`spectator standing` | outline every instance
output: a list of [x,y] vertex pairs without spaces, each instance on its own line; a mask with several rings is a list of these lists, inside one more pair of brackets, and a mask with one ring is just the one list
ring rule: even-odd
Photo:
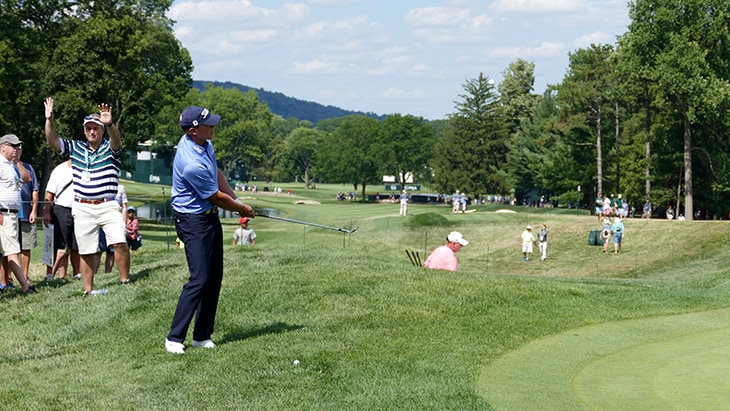
[[652,205],[649,199],[648,198],[644,204],[642,218],[647,218],[645,219],[651,218],[652,209]]
[[608,252],[609,243],[612,237],[611,224],[610,220],[606,217],[603,221],[603,224],[601,230],[600,235],[603,245],[603,252],[606,253]]
[[527,225],[526,229],[525,229],[521,235],[521,250],[523,254],[523,261],[529,261],[529,258],[533,251],[533,244],[536,240],[533,234],[531,225]]
[[32,181],[29,172],[19,160],[19,150],[22,143],[15,134],[6,134],[0,138],[0,243],[4,257],[8,262],[9,272],[13,273],[22,287],[23,294],[36,293],[35,287],[30,286],[28,279],[22,270],[19,257],[21,250],[19,239],[19,227],[18,214],[21,203],[21,194],[22,184]]
[[435,270],[440,270],[457,271],[458,263],[456,253],[460,251],[463,246],[467,246],[469,243],[460,232],[453,231],[446,237],[447,244],[440,246],[433,250],[424,263],[424,267]]
[[[29,278],[29,273],[31,254],[31,250],[37,246],[37,232],[36,225],[38,198],[38,183],[35,171],[31,165],[20,160],[22,156],[22,143],[18,148],[18,159],[27,170],[32,180],[21,184],[21,205],[18,211],[21,253],[20,257],[21,267],[26,278]],[[7,259],[2,259],[2,273],[5,277],[6,283],[10,281],[10,271]]]
[[614,249],[615,253],[619,253],[623,239],[625,234],[624,225],[621,218],[614,218],[614,222],[611,228],[613,235]]
[[[110,273],[112,272],[115,260],[115,256],[114,252],[115,248],[113,245],[108,245],[104,231],[100,228],[99,233],[99,250],[96,259],[94,273],[96,273],[100,264],[102,253],[105,257],[104,263],[105,265],[105,273]],[[124,220],[125,228],[128,223],[128,219],[129,215],[128,210],[128,199],[125,186],[119,183],[117,194],[115,195],[115,199],[120,206],[122,211],[124,209]],[[128,240],[126,244],[130,244]]]
[[133,206],[129,206],[127,209],[126,238],[128,246],[131,250],[136,250],[141,247],[142,243],[142,237],[139,232],[138,226],[139,222],[136,216],[136,208]]
[[459,209],[461,196],[458,189],[457,191],[453,194],[451,199],[452,203],[452,213],[458,213]]
[[189,279],[182,289],[165,343],[166,352],[184,354],[184,344],[193,316],[195,316],[192,346],[211,349],[215,347],[212,337],[223,275],[223,232],[218,213],[218,207],[239,213],[243,217],[254,217],[254,211],[250,206],[238,201],[225,176],[218,168],[215,152],[211,141],[214,137],[214,128],[222,118],[199,106],[189,106],[182,112],[179,123],[184,133],[177,145],[177,152],[174,159],[171,202],[177,235],[185,244],[185,251],[189,272]]
[[400,202],[400,210],[399,215],[402,216],[406,216],[407,214],[408,199],[408,195],[406,191],[402,189],[402,191],[399,198]]
[[122,210],[125,210],[125,214],[123,215],[125,223],[125,225],[128,219],[128,215],[126,212],[128,204],[128,199],[125,186],[121,184],[118,184],[117,194],[115,195],[115,199],[120,206]]
[[46,280],[52,280],[57,271],[60,279],[65,279],[67,275],[67,266],[70,257],[74,278],[81,279],[80,264],[77,244],[74,233],[74,226],[72,210],[74,196],[72,187],[73,177],[70,159],[56,166],[51,174],[46,187],[44,214],[43,222],[46,228],[53,223],[54,247],[54,265],[47,270]]
[[[120,131],[113,122],[111,106],[103,103],[98,106],[99,114],[91,114],[85,117],[83,124],[86,141],[62,139],[57,134],[53,117],[54,101],[50,97],[45,100],[45,132],[47,142],[57,153],[71,158],[73,174],[74,203],[72,209],[74,217],[74,228],[81,258],[81,269],[85,295],[102,294],[93,289],[94,279],[94,267],[99,240],[99,228],[103,229],[108,243],[114,246],[116,263],[119,271],[121,284],[129,284],[130,252],[126,243],[124,219],[121,209],[115,198],[118,192],[118,184],[121,162],[122,147]],[[104,138],[105,130],[109,135],[109,139]]]
[[546,259],[548,231],[545,224],[542,224],[538,232],[537,237],[539,250],[541,257],[541,261]]
[[235,230],[233,236],[233,245],[256,245],[256,235],[253,229],[248,228],[249,218],[247,217],[241,217],[239,220],[240,227]]
[[39,190],[37,177],[35,171],[31,165],[25,162],[20,161],[23,149],[21,144],[18,149],[18,155],[19,161],[27,170],[31,178],[30,182],[23,183],[21,187],[21,195],[22,205],[19,209],[19,217],[21,233],[21,266],[26,277],[28,277],[31,258],[31,250],[37,246],[37,229],[36,225],[37,219],[37,210],[39,198]]

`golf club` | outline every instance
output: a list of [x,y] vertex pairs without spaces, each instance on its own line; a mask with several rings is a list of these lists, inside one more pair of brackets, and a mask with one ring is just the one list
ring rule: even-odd
[[312,226],[327,229],[338,231],[345,233],[350,234],[354,233],[360,226],[356,226],[353,228],[348,230],[348,229],[329,226],[313,223],[301,221],[280,217],[272,216],[265,214],[258,214],[257,212],[256,217],[263,217],[282,221]]

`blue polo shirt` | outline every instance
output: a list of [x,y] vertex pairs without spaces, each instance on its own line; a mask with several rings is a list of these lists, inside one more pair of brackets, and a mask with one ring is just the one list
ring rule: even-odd
[[179,141],[173,164],[172,187],[172,207],[174,211],[187,214],[202,214],[213,208],[214,204],[207,199],[213,196],[218,190],[218,168],[214,149],[210,141],[206,141],[204,146],[197,145],[188,135],[183,135]]
[[39,190],[37,176],[32,166],[26,162],[22,162],[23,165],[27,170],[31,177],[31,181],[26,183],[22,183],[21,190],[21,194],[22,204],[19,210],[18,218],[22,221],[28,222],[30,214],[32,210],[32,193]]

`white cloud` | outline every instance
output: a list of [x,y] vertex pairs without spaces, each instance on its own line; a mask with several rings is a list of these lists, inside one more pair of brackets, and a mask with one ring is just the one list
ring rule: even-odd
[[409,10],[405,17],[405,22],[410,25],[421,27],[434,27],[453,26],[458,25],[465,21],[469,18],[471,13],[469,9],[458,9],[446,7],[426,7]]
[[238,42],[247,43],[262,43],[267,42],[277,37],[277,31],[272,29],[260,29],[258,30],[238,30],[229,32],[231,40]]
[[588,6],[581,0],[497,0],[490,5],[490,9],[494,12],[509,13],[559,13],[572,12],[586,9]]
[[196,22],[214,22],[213,26],[198,24],[201,29],[206,31],[226,29],[231,26],[240,26],[242,22],[273,26],[284,26],[304,19],[311,15],[311,9],[306,4],[287,3],[276,9],[256,6],[249,0],[210,0],[198,2],[190,0],[174,2],[167,15],[175,21],[186,21],[194,18]]
[[614,45],[616,42],[616,35],[610,35],[606,33],[599,31],[576,38],[573,43],[575,47],[580,48],[586,48],[593,44],[609,44]]
[[350,109],[380,113],[404,112],[436,119],[449,110],[465,79],[473,78],[482,72],[494,78],[518,57],[536,63],[536,89],[541,89],[543,84],[559,82],[567,64],[567,52],[573,48],[584,48],[593,43],[614,44],[616,35],[624,33],[628,20],[626,0],[464,0],[390,1],[384,9],[383,3],[370,0],[174,0],[168,16],[178,22],[174,28],[176,36],[190,52],[195,67],[193,79],[229,81],[281,92],[291,96]]
[[512,59],[523,58],[527,59],[539,57],[552,57],[566,53],[566,49],[563,43],[542,42],[542,43],[533,46],[527,45],[508,47],[498,47],[490,51],[489,55],[496,57],[504,57]]
[[429,97],[429,93],[425,91],[416,89],[416,90],[407,91],[399,88],[392,87],[377,94],[379,97],[397,99],[418,99],[425,98]]

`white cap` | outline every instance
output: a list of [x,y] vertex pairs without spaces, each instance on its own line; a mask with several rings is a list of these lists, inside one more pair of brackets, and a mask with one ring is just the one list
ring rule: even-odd
[[454,231],[450,233],[449,233],[447,237],[447,241],[451,242],[455,242],[460,244],[463,246],[467,246],[469,243],[469,241],[465,240],[463,235],[460,232]]
[[532,230],[532,226],[531,225],[527,225],[526,229],[528,230]]

